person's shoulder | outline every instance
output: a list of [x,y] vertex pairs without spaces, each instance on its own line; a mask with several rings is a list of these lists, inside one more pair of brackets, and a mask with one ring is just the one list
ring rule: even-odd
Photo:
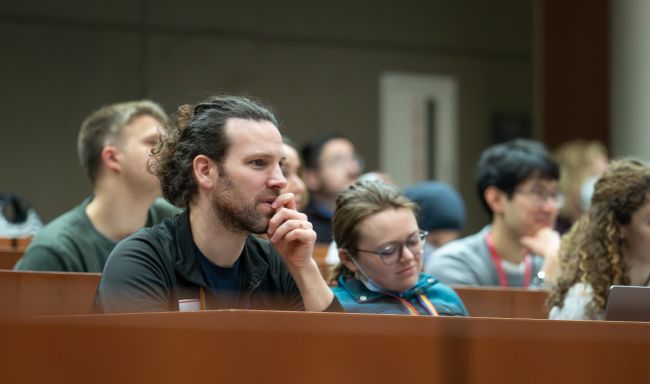
[[566,297],[567,296],[587,296],[591,297],[593,293],[593,289],[590,283],[577,282],[568,289]]
[[74,242],[75,239],[87,232],[92,227],[87,219],[83,210],[83,205],[79,205],[60,215],[44,226],[34,237],[30,244],[29,248],[44,247],[49,247],[58,248],[68,242]]
[[425,273],[421,273],[419,279],[419,284],[423,284],[426,288],[425,290],[428,292],[434,292],[438,295],[447,295],[457,297],[456,292],[452,288],[433,276],[429,274]]
[[469,255],[476,255],[480,254],[480,249],[485,246],[485,234],[484,229],[478,232],[463,238],[452,241],[442,246],[434,251],[431,256],[431,260],[439,260],[442,258],[465,258]]
[[183,210],[171,204],[163,198],[157,198],[151,205],[149,209],[149,213],[151,218],[151,225],[154,225],[162,221],[167,218],[171,218],[178,214],[182,212]]
[[116,270],[120,273],[130,273],[126,270],[133,268],[133,265],[143,266],[164,265],[174,265],[178,252],[176,252],[176,243],[173,231],[169,226],[167,222],[163,222],[152,227],[144,227],[139,230],[118,243],[109,255],[104,272],[106,274],[114,274]]
[[44,270],[61,271],[74,266],[80,267],[81,252],[78,251],[86,248],[89,240],[88,233],[93,229],[83,211],[84,203],[58,216],[42,228],[34,237],[22,257],[15,265],[16,270]]
[[147,244],[152,247],[170,247],[175,243],[177,222],[175,218],[169,218],[150,227],[143,227],[131,235],[119,242],[115,249],[122,249],[127,246],[135,247],[139,244]]
[[419,281],[426,286],[425,292],[427,296],[431,300],[437,305],[441,314],[448,315],[458,315],[465,316],[467,315],[467,311],[461,299],[454,289],[432,276],[423,272],[420,276]]
[[[590,318],[587,313],[587,308],[592,299],[593,289],[591,285],[587,283],[583,283],[579,282],[571,286],[564,297],[564,299],[561,307],[557,306],[552,307],[549,313],[549,318],[555,320],[584,320]],[[594,315],[594,318],[599,319],[603,317],[602,313]]]

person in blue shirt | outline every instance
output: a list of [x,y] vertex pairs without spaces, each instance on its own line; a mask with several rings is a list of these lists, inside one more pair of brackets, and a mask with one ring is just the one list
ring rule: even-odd
[[458,295],[450,288],[431,276],[422,273],[422,255],[426,233],[419,228],[416,219],[416,204],[409,200],[394,186],[375,181],[356,183],[341,193],[337,200],[332,223],[332,232],[338,247],[340,262],[334,272],[338,286],[332,289],[346,312],[421,315],[446,315],[467,316],[467,310]]

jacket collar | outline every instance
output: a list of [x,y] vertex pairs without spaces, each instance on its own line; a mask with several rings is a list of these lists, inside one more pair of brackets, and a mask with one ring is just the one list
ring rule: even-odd
[[[195,245],[192,238],[191,225],[189,218],[189,208],[175,217],[176,223],[175,229],[177,242],[176,249],[178,256],[175,261],[174,267],[178,274],[187,280],[197,285],[208,288],[200,265],[195,254]],[[240,254],[241,266],[244,272],[247,290],[252,290],[259,286],[267,272],[269,266],[267,262],[260,254],[265,251],[261,245],[261,241],[254,236],[249,234],[246,240],[242,253]]]
[[[374,301],[385,297],[385,294],[369,290],[361,281],[353,277],[347,277],[341,276],[338,282],[340,287],[344,289],[354,298],[357,303],[365,303]],[[408,300],[414,296],[424,293],[432,286],[439,282],[433,277],[429,275],[421,273],[416,284],[405,292],[401,293],[391,292],[393,294]]]

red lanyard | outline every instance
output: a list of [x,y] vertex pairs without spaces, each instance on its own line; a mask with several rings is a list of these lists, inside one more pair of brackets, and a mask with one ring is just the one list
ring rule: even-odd
[[[502,261],[494,245],[492,237],[492,232],[488,232],[485,238],[488,248],[490,252],[492,261],[496,269],[498,275],[500,286],[505,287],[509,286],[505,271],[502,265]],[[525,266],[524,273],[523,282],[522,286],[527,288],[530,284],[532,279],[532,258],[530,255],[526,255],[524,259]]]

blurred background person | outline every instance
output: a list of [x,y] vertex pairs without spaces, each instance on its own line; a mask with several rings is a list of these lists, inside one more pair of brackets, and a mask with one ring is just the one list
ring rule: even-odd
[[303,167],[301,159],[295,145],[292,140],[285,136],[283,136],[283,144],[286,158],[281,162],[281,169],[287,181],[287,186],[280,192],[283,193],[290,192],[294,194],[296,203],[297,210],[302,211],[306,204],[308,198],[306,186],[302,178],[303,172]]
[[91,114],[82,124],[78,137],[78,153],[81,164],[93,184],[93,194],[79,205],[48,223],[33,239],[22,258],[17,263],[14,269],[27,270],[82,272],[102,272],[109,255],[118,242],[145,226],[151,226],[177,213],[177,209],[161,198],[161,188],[158,179],[146,169],[152,148],[158,141],[167,124],[167,116],[159,105],[151,101],[139,101],[119,103],[103,107]]
[[559,211],[556,228],[561,233],[565,233],[587,210],[596,179],[601,176],[607,167],[608,159],[607,148],[597,141],[573,140],[563,144],[555,151],[554,156],[560,168],[560,174],[559,187],[564,196],[564,203]]
[[[379,170],[367,172],[359,176],[356,182],[380,182],[392,185],[394,185],[392,177],[388,174],[384,172]],[[330,268],[330,269],[339,264],[340,261],[338,247],[336,241],[332,240],[327,250],[327,253],[324,262],[327,266],[326,269]],[[330,284],[335,284],[335,281],[329,281]]]
[[41,219],[27,199],[17,194],[9,192],[0,193],[0,237],[11,238],[28,238],[34,236],[43,226]]
[[613,162],[596,184],[591,206],[588,211],[563,238],[560,250],[560,275],[556,284],[552,290],[548,301],[551,319],[603,319],[610,285],[629,285],[646,286],[650,284],[650,166],[637,160],[627,159]]
[[465,221],[465,208],[463,199],[455,189],[446,183],[438,181],[426,181],[405,188],[404,194],[419,207],[417,217],[419,228],[428,232],[423,253],[424,265],[435,249],[447,243],[460,237]]
[[491,223],[475,234],[447,243],[432,254],[425,267],[425,271],[449,285],[495,286],[506,287],[538,287],[553,282],[558,271],[557,254],[561,236],[553,229],[559,208],[562,204],[562,195],[558,190],[559,167],[542,143],[526,139],[516,139],[507,142],[494,145],[484,150],[478,162],[475,183],[478,197],[491,218]]
[[331,221],[337,198],[339,194],[353,183],[360,175],[363,167],[362,162],[355,152],[354,146],[350,140],[339,134],[331,133],[316,138],[304,145],[301,151],[305,165],[305,179],[309,194],[309,202],[303,211],[307,216],[317,234],[317,243],[330,243],[332,239],[331,230]]
[[415,212],[417,207],[394,186],[379,182],[357,182],[339,196],[333,218],[333,235],[339,247],[339,257],[341,262],[336,271],[338,286],[332,289],[346,312],[367,313],[383,313],[416,315],[455,315],[466,316],[467,312],[461,300],[454,291],[431,276],[422,273],[422,255],[426,233],[418,227]]

